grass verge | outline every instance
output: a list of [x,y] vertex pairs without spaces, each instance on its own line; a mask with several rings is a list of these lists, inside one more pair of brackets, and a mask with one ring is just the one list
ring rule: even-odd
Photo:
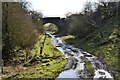
[[[33,50],[31,51],[33,55],[37,55],[38,60],[35,62],[34,63],[36,64],[32,65],[27,66],[30,68],[24,71],[17,72],[16,74],[8,76],[2,79],[9,80],[14,80],[22,78],[25,78],[23,79],[28,78],[28,79],[31,78],[54,78],[58,76],[61,71],[62,71],[64,67],[67,62],[67,59],[64,58],[66,57],[51,44],[51,40],[50,37],[47,36],[46,41],[44,45],[44,49],[42,54],[39,53],[40,49],[40,45],[39,47],[40,42],[38,42]],[[44,37],[43,35],[42,40]]]
[[120,29],[118,25],[118,18],[114,18],[112,19],[102,27],[101,28],[101,29],[103,36],[104,37],[100,38],[100,34],[96,31],[94,31],[88,34],[90,35],[87,35],[88,39],[83,38],[81,39],[72,38],[72,39],[67,36],[64,36],[65,41],[70,44],[81,49],[90,53],[98,57],[102,63],[106,64],[108,69],[112,72],[114,77],[119,80],[120,79],[119,74],[119,69],[118,65],[119,67],[118,57],[120,50],[120,36],[119,38],[120,34]]

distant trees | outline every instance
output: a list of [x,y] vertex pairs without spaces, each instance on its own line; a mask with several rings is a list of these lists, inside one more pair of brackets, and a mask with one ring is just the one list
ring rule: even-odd
[[[29,11],[29,13],[31,17],[34,24],[35,29],[39,32],[37,33],[43,33],[44,32],[44,28],[43,27],[41,17],[42,19],[42,13],[41,12],[33,11]],[[41,27],[41,25],[42,25],[42,26]]]
[[86,21],[88,21],[87,18],[88,18],[90,14],[88,13],[83,13],[85,14],[80,13],[78,14],[73,14],[66,18],[68,19],[66,19],[67,21],[68,30],[69,34],[70,34],[74,35],[78,37],[85,37],[86,34],[90,31],[93,26],[89,23]]
[[[29,52],[29,49],[33,48],[34,44],[38,41],[39,35],[38,37],[38,33],[41,33],[42,34],[44,30],[43,31],[42,25],[42,21],[40,20],[40,16],[36,15],[38,13],[34,14],[35,12],[31,14],[28,13],[30,12],[26,9],[22,7],[22,4],[24,3],[3,3],[3,25],[2,29],[3,33],[3,41],[2,39],[3,45],[3,59],[7,61],[8,60],[15,56],[16,55],[18,54],[14,53],[22,49],[23,49]],[[38,14],[41,15],[41,14],[42,13]]]
[[97,30],[99,33],[101,38],[102,37],[104,36],[102,32],[101,33],[101,28],[107,21],[113,17],[117,16],[118,12],[118,8],[119,4],[118,6],[119,3],[115,2],[103,2],[95,3],[87,2],[84,7],[84,9],[81,13],[77,14],[73,14],[69,13],[66,15],[67,31],[70,34],[74,35],[78,37],[85,37],[86,39],[87,34],[90,34],[88,33],[94,30]]
[[97,6],[96,10],[94,10],[96,11],[91,14],[89,19],[91,23],[95,24],[94,25],[97,29],[100,34],[101,37],[103,37],[103,33],[101,31],[101,27],[109,20],[113,17],[117,15],[117,6],[118,6],[116,2],[100,2]]

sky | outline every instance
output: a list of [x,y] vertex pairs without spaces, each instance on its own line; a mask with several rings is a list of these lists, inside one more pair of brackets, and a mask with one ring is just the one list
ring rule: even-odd
[[98,0],[25,0],[31,3],[32,5],[32,9],[34,9],[34,10],[42,12],[45,17],[65,17],[65,14],[69,12],[76,13],[80,13],[78,12],[82,11],[84,5],[86,1],[89,1],[94,2]]

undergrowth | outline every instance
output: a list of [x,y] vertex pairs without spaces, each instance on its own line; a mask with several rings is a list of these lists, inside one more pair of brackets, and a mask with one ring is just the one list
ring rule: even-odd
[[119,66],[118,57],[120,50],[119,51],[120,47],[120,29],[118,23],[118,21],[119,23],[118,18],[114,18],[112,19],[102,27],[101,28],[101,29],[103,36],[104,37],[100,38],[100,34],[96,31],[98,30],[96,30],[92,32],[87,35],[88,39],[84,38],[79,39],[77,38],[70,38],[67,36],[63,36],[63,37],[67,43],[68,43],[79,48],[88,52],[98,57],[98,60],[101,56],[102,57],[101,62],[107,65],[107,67],[111,72],[116,79],[120,79],[118,71],[119,71],[118,64]]

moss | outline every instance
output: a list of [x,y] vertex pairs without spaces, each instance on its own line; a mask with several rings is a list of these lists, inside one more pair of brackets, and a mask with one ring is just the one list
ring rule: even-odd
[[62,39],[64,40],[76,38],[74,37],[76,36],[70,35],[66,36],[63,36]]
[[49,57],[53,58],[64,57],[64,54],[62,53],[54,47],[51,43],[51,38],[48,38],[47,36],[46,41],[44,47],[44,49],[42,53],[42,56],[46,58],[51,58]]
[[46,63],[43,63],[44,65],[39,64],[35,66],[35,67],[30,69],[30,70],[24,72],[20,72],[19,74],[9,77],[8,79],[12,79],[25,78],[45,78],[43,77],[50,78],[54,78],[58,76],[58,75],[62,70],[64,66],[67,62],[67,60],[65,59],[59,58],[61,59],[57,59]]
[[[109,22],[107,23],[102,27],[101,28],[102,34],[103,32],[103,36],[101,39],[99,33],[96,31],[94,31],[87,35],[89,38],[86,40],[85,38],[77,39],[65,39],[66,42],[79,48],[84,50],[85,51],[86,51],[98,57],[101,55],[103,55],[103,61],[104,59],[103,63],[104,61],[108,67],[109,70],[115,75],[119,78],[116,73],[119,71],[118,64],[119,63],[118,60],[119,48],[120,48],[119,44],[120,46],[120,37],[119,39],[120,33],[120,28],[116,25],[118,25],[118,20],[115,18],[114,17],[111,21],[107,21]],[[89,65],[88,63],[87,65]]]
[[[63,69],[65,65],[66,63],[67,65],[67,59],[64,58],[66,57],[51,44],[51,40],[48,36],[46,39],[46,41],[44,47],[43,53],[41,54],[37,53],[39,52],[40,44],[40,42],[37,43],[34,49],[33,48],[31,52],[33,52],[32,54],[34,55],[35,54],[40,58],[39,60],[41,63],[34,65],[36,66],[31,66],[31,68],[29,70],[17,73],[17,74],[10,76],[7,78],[8,80],[21,78],[43,78],[45,77],[50,78],[54,78],[58,76],[58,75]],[[42,41],[44,36],[41,38],[41,42]]]
[[85,69],[87,73],[88,76],[92,78],[94,75],[94,68],[91,63],[92,62],[88,61],[84,56],[82,59],[85,63]]

